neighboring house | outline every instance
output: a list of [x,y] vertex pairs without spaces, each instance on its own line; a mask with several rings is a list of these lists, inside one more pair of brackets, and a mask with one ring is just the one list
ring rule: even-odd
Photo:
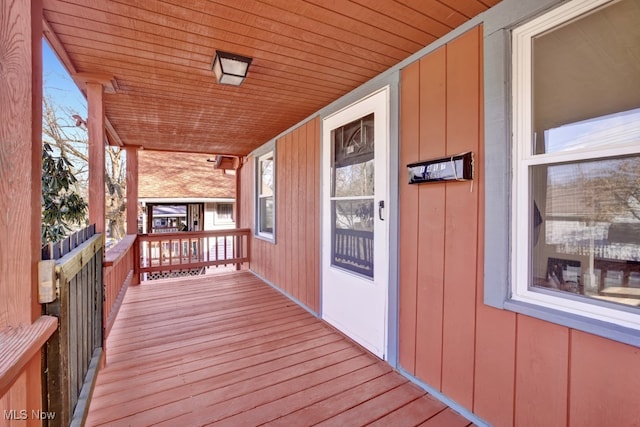
[[231,228],[235,228],[235,189],[236,181],[235,170],[216,169],[215,155],[184,153],[171,153],[142,150],[139,154],[139,184],[138,188],[140,205],[139,232],[148,233],[183,231],[183,226],[192,231],[212,230]]

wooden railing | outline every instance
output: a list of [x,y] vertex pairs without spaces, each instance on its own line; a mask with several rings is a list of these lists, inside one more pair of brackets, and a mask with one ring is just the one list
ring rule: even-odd
[[56,413],[55,419],[48,421],[49,425],[81,425],[85,417],[102,353],[103,335],[103,282],[102,267],[104,243],[102,234],[94,234],[95,227],[78,233],[58,244],[49,246],[42,257],[55,259],[56,287],[56,300],[44,305],[45,314],[58,318],[59,326],[46,345],[45,391],[47,411]]
[[136,272],[137,235],[128,235],[105,253],[104,264],[104,336],[105,344],[118,312],[127,289],[130,284],[135,284],[139,283],[139,276]]
[[26,326],[5,329],[0,331],[0,398],[9,390],[16,379],[24,372],[25,368],[35,355],[39,355],[41,349],[47,341],[55,332],[57,328],[58,322],[57,318],[45,315],[38,318],[33,324]]
[[238,270],[243,263],[248,263],[250,259],[250,229],[230,229],[226,230],[148,234],[138,234],[141,280],[203,274],[208,266],[235,265]]
[[372,277],[373,275],[374,247],[373,232],[347,229],[335,229],[334,243],[333,264],[355,272],[363,274]]

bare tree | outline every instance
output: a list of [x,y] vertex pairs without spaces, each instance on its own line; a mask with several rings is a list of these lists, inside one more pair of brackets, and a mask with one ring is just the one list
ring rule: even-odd
[[118,241],[125,237],[126,232],[125,228],[126,206],[125,198],[126,196],[126,169],[124,166],[124,160],[122,155],[125,151],[117,147],[109,147],[107,150],[107,170],[105,174],[106,194],[106,207],[105,212],[107,229],[110,231],[110,237]]
[[[68,159],[73,173],[77,179],[74,190],[86,198],[88,191],[88,139],[86,123],[78,114],[67,107],[57,105],[49,96],[45,96],[43,102],[43,140],[64,158]],[[107,232],[110,237],[120,241],[125,235],[126,188],[125,161],[124,151],[117,147],[108,146],[106,150],[105,175],[105,199],[106,207],[105,211]]]

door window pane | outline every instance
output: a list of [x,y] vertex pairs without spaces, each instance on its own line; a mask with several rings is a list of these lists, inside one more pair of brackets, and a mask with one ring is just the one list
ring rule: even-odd
[[332,260],[332,265],[362,274],[368,277],[373,277],[374,231],[374,200],[340,200],[332,202],[333,220],[332,225],[333,229]]
[[332,265],[373,278],[374,228],[374,181],[375,177],[374,158],[374,113],[366,116],[335,129],[331,132],[332,142],[332,159],[331,163],[332,177],[331,190],[332,206]]
[[367,116],[349,123],[332,131],[333,151],[332,172],[332,196],[337,197],[360,196],[374,196],[374,114]]

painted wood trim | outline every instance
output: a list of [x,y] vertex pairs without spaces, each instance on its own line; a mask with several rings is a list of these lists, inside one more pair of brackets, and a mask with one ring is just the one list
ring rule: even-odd
[[133,234],[129,234],[120,241],[106,252],[103,264],[106,268],[112,266],[122,259],[127,253],[132,246],[135,245],[137,237],[137,233]]
[[[38,262],[40,258],[40,236],[41,219],[39,214],[41,202],[42,135],[42,53],[41,34],[42,0],[9,0],[0,2],[0,50],[2,54],[2,71],[0,75],[0,153],[0,202],[2,206],[2,215],[0,221],[0,233],[6,243],[0,247],[0,275],[2,282],[0,289],[0,329],[32,324],[40,316],[41,308],[38,302]],[[9,390],[3,388],[0,407],[11,402],[12,407],[31,409],[41,408],[41,397],[40,358],[38,353],[25,362],[22,373]],[[39,425],[35,420],[30,420],[27,425]]]
[[2,396],[10,389],[12,385],[25,369],[30,362],[40,351],[43,346],[51,336],[56,331],[58,323],[58,318],[51,316],[42,316],[29,326],[14,328],[6,328],[0,332],[0,396]]
[[[479,203],[478,210],[478,224],[477,291],[476,295],[475,374],[473,411],[479,416],[490,421],[495,425],[509,426],[514,424],[516,337],[516,314],[508,311],[499,310],[484,304],[485,232],[485,207],[486,199],[485,170],[480,165],[485,164],[484,84],[480,84],[480,99],[479,132],[480,142],[476,162],[474,184],[478,190]],[[484,66],[480,66],[480,82],[484,82]],[[484,64],[484,44],[481,44],[481,60]]]
[[401,169],[399,196],[400,209],[399,216],[399,358],[400,366],[410,373],[415,375],[415,364],[416,304],[418,255],[416,250],[418,246],[418,236],[415,230],[415,226],[418,222],[418,187],[407,185],[407,179],[404,173],[406,165],[416,160],[419,155],[419,79],[420,63],[416,62],[406,67],[402,72],[400,103],[400,171]]
[[88,148],[89,180],[89,195],[88,199],[89,209],[89,224],[96,224],[96,233],[103,233],[105,230],[105,144],[104,121],[104,110],[103,87],[101,83],[89,82],[85,85],[87,89],[88,109],[89,116],[87,121],[89,146]]
[[136,235],[138,232],[138,196],[139,176],[138,147],[125,147],[126,153],[126,192],[127,202],[126,219],[127,235]]
[[[442,385],[442,358],[443,336],[445,251],[423,248],[418,251],[420,259],[417,268],[416,321],[416,376],[440,390]],[[428,55],[420,61],[420,85],[419,156],[416,160],[435,158],[446,155],[446,130],[447,54],[446,46]],[[443,248],[445,244],[445,185],[418,185],[418,209],[421,215],[429,220],[416,223],[418,231],[418,242],[428,242],[428,248]]]

